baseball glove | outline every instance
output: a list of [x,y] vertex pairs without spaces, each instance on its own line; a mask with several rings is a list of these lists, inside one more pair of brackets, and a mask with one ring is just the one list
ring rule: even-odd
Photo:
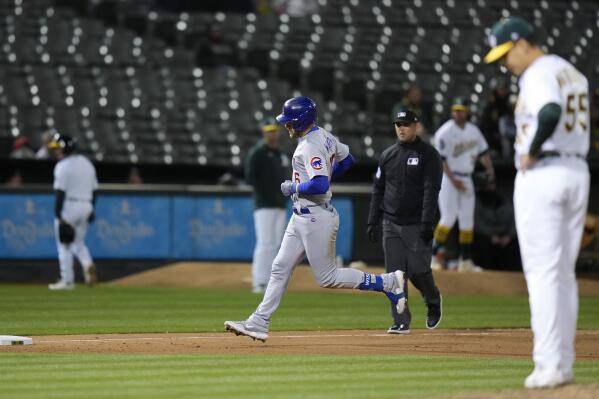
[[59,241],[64,244],[69,244],[73,242],[75,237],[75,231],[72,225],[62,220],[59,223]]

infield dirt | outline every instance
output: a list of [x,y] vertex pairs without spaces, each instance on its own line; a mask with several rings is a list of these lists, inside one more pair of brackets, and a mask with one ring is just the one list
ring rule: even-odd
[[[498,356],[520,358],[530,358],[532,337],[528,329],[509,329],[453,330],[439,329],[435,330],[414,330],[408,335],[388,335],[384,331],[364,330],[271,332],[266,343],[255,341],[247,337],[238,337],[232,334],[216,333],[125,334],[106,334],[41,336],[33,337],[34,345],[13,347],[0,347],[0,351],[51,353],[131,353],[158,354],[213,354],[264,355],[287,354],[374,355],[403,355],[407,354],[477,356]],[[578,331],[576,347],[578,359],[599,360],[599,331]]]
[[[108,284],[124,286],[183,287],[195,287],[251,288],[251,271],[249,263],[216,263],[180,262],[121,278]],[[504,272],[490,271],[466,273],[447,271],[434,271],[435,280],[441,292],[446,295],[497,295],[502,296],[527,295],[526,285],[522,272]],[[323,290],[317,284],[308,265],[300,265],[295,270],[288,289],[294,291],[308,291]],[[579,292],[580,296],[599,296],[599,276],[578,277]],[[383,273],[383,267],[368,267],[360,269],[370,273]],[[332,292],[349,292],[346,290],[328,290]]]

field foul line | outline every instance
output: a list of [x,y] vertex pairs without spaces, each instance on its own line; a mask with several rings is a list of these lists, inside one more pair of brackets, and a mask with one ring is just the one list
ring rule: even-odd
[[[223,334],[218,336],[188,336],[182,337],[176,336],[154,337],[134,337],[112,338],[84,339],[48,340],[35,340],[36,343],[55,343],[98,342],[130,341],[173,340],[206,340],[238,339],[237,336]],[[326,338],[363,337],[388,337],[391,335],[384,333],[374,333],[370,334],[335,334],[331,335],[327,334],[293,335],[276,335],[270,337],[272,338],[300,339],[313,338],[321,339]],[[436,336],[481,336],[500,335],[510,333],[509,331],[499,331],[497,332],[452,332],[431,334],[431,337]],[[599,335],[599,331],[595,332],[586,331],[581,333],[585,335]],[[515,330],[518,331],[525,331],[523,330]]]
[[[73,342],[100,342],[123,341],[135,341],[158,340],[203,340],[216,339],[220,340],[224,338],[227,339],[239,339],[239,337],[227,334],[222,336],[197,336],[179,337],[175,336],[171,337],[145,337],[123,338],[111,338],[89,339],[78,339],[56,340],[35,340],[39,343],[50,343]],[[365,337],[363,336],[377,337],[390,336],[387,334],[338,334],[334,335],[281,335],[271,336],[271,338],[289,338],[294,339],[303,338],[319,338],[330,337],[334,338],[345,337]]]

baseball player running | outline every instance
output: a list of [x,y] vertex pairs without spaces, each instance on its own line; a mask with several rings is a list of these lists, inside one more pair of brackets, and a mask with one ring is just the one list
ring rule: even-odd
[[276,117],[277,122],[285,126],[291,138],[297,138],[298,144],[292,159],[292,180],[286,180],[281,185],[281,191],[286,196],[291,196],[293,203],[293,214],[287,226],[280,249],[273,263],[269,282],[262,301],[254,313],[246,321],[225,321],[225,329],[239,335],[243,335],[265,342],[268,337],[268,331],[271,318],[278,307],[287,287],[291,274],[298,263],[307,256],[314,275],[320,286],[326,288],[349,288],[384,292],[400,314],[405,308],[404,285],[404,274],[400,271],[378,275],[368,274],[355,269],[340,269],[335,266],[335,244],[339,223],[339,215],[331,203],[330,181],[346,172],[354,162],[347,145],[340,142],[329,132],[316,125],[317,115],[316,104],[308,97],[301,96],[287,100],[284,104],[282,114]]
[[515,216],[524,272],[528,288],[532,330],[534,335],[533,350],[534,370],[524,381],[526,388],[549,388],[573,382],[574,346],[578,308],[578,300],[575,265],[580,246],[590,187],[590,174],[585,160],[590,144],[590,123],[587,79],[572,65],[558,56],[545,54],[536,42],[534,27],[519,17],[509,17],[493,25],[489,38],[491,48],[484,61],[490,63],[498,60],[512,73],[519,76],[519,95],[515,111],[517,134],[515,144],[517,173],[514,191]]
[[94,207],[98,183],[94,166],[84,155],[74,153],[76,146],[74,139],[66,135],[56,134],[47,147],[54,150],[56,157],[59,161],[56,165],[54,171],[55,209],[55,225],[56,239],[60,268],[60,279],[55,283],[49,285],[50,290],[71,290],[75,288],[74,280],[73,257],[76,256],[83,268],[85,282],[91,287],[96,281],[96,269],[87,247],[84,242],[88,223],[94,220]]
[[472,251],[475,199],[475,190],[471,176],[479,157],[485,169],[489,179],[494,179],[494,170],[486,141],[477,126],[468,121],[468,106],[465,100],[461,98],[455,98],[452,104],[452,118],[443,124],[436,132],[434,138],[434,143],[443,160],[443,176],[441,188],[439,195],[439,205],[441,217],[434,234],[434,239],[432,269],[437,270],[442,267],[437,256],[442,249],[454,224],[458,219],[459,229],[460,258],[458,271],[482,271],[480,267],[475,266],[472,261]]

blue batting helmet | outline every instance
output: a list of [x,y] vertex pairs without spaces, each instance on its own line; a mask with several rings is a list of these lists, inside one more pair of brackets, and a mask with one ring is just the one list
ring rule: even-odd
[[300,96],[287,100],[284,104],[282,113],[276,117],[277,122],[284,125],[288,123],[297,131],[303,131],[316,122],[317,114],[316,105],[314,101],[307,97],[303,96]]

